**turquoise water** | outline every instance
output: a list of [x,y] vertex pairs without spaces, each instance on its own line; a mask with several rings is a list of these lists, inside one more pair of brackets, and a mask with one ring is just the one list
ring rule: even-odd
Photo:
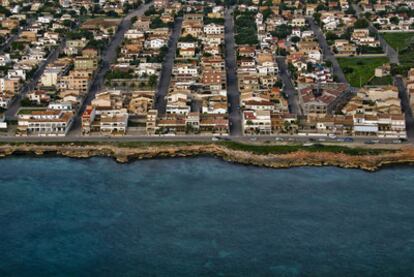
[[388,168],[375,173],[334,168],[300,168],[277,170],[235,165],[211,158],[147,160],[120,165],[109,159],[99,158],[80,160],[61,158],[38,158],[17,157],[0,160],[0,276],[9,276],[272,276],[414,276],[414,168]]

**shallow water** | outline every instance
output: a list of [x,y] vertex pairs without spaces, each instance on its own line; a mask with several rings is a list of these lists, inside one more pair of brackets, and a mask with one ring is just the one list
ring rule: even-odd
[[414,276],[414,168],[406,167],[385,169],[375,173],[330,167],[318,168],[269,169],[235,165],[211,158],[147,160],[120,165],[109,159],[97,158],[82,160],[63,158],[37,158],[15,157],[0,160],[0,276],[54,276],[58,275],[81,276],[87,275],[108,276],[358,276]]

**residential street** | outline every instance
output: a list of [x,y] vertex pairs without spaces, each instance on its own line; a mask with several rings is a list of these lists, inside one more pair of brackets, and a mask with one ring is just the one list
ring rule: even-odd
[[[385,52],[389,59],[391,64],[399,64],[399,62],[398,53],[391,47],[389,45],[374,26],[373,26],[372,22],[369,22],[369,30],[373,33],[377,34],[378,35],[378,39],[383,50]],[[352,4],[352,6],[356,12],[358,18],[364,18],[363,13],[359,6],[356,4]]]
[[325,37],[319,26],[317,25],[312,17],[308,17],[306,18],[320,45],[324,59],[330,61],[332,64],[333,73],[337,76],[339,82],[349,84],[345,77],[345,76],[336,58],[332,53],[329,46],[326,41]]
[[[401,101],[401,108],[405,115],[406,126],[407,136],[409,140],[414,140],[414,119],[408,96],[407,90],[403,80],[401,76],[394,76],[393,78],[395,87],[397,86],[399,93],[399,97]],[[381,46],[389,59],[390,63],[398,64],[399,62],[398,53],[386,42],[378,31],[371,22],[369,28],[372,33],[378,34],[378,38],[380,42]],[[355,4],[352,5],[356,12],[359,18],[363,18],[363,14],[359,6]]]
[[395,76],[394,79],[394,83],[397,87],[399,91],[399,95],[401,102],[401,108],[405,115],[406,126],[407,136],[411,141],[414,141],[414,119],[408,96],[407,90],[403,80],[401,76]]
[[79,109],[74,117],[74,122],[71,129],[69,135],[81,134],[81,116],[85,109],[87,105],[89,105],[94,98],[96,93],[100,91],[103,86],[104,82],[104,78],[106,74],[110,68],[110,66],[117,57],[117,50],[123,41],[124,35],[131,25],[131,18],[135,16],[139,16],[143,15],[145,11],[149,8],[150,4],[146,4],[139,7],[139,8],[129,13],[121,22],[116,32],[108,46],[102,55],[101,64],[97,71],[87,94]]
[[237,71],[234,34],[234,25],[233,18],[232,14],[233,8],[231,8],[226,10],[225,15],[225,62],[227,77],[227,95],[229,107],[228,109],[229,113],[230,134],[233,136],[237,136],[242,135],[242,119],[240,109],[240,94],[238,90]]
[[49,63],[53,62],[58,58],[60,53],[63,49],[65,44],[65,40],[62,40],[58,46],[54,49],[51,52],[46,59],[40,65],[31,78],[30,82],[24,85],[20,93],[15,96],[9,106],[5,113],[6,119],[11,120],[15,119],[15,116],[20,107],[20,100],[30,91],[34,88],[42,75],[46,67]]
[[286,57],[280,56],[279,55],[276,59],[278,66],[279,71],[278,74],[281,79],[283,83],[283,89],[284,93],[288,96],[288,101],[289,109],[290,113],[301,115],[302,115],[302,112],[299,106],[298,101],[298,97],[297,92],[290,76],[290,74],[287,68],[286,59]]
[[11,45],[20,35],[22,31],[26,31],[31,24],[32,24],[33,20],[34,19],[30,18],[27,21],[27,25],[22,29],[19,28],[17,34],[11,35],[0,47],[0,53],[3,53],[5,49],[6,49],[11,46]]
[[182,18],[180,17],[176,19],[172,33],[168,42],[168,51],[163,62],[161,72],[158,83],[158,86],[156,92],[155,107],[158,111],[159,114],[165,114],[167,102],[165,98],[167,95],[170,84],[173,66],[174,64],[174,60],[176,56],[177,44],[179,38],[181,34]]

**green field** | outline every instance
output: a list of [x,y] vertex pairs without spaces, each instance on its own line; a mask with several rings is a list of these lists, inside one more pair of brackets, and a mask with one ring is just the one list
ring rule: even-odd
[[383,33],[381,34],[388,44],[397,51],[398,50],[402,50],[406,48],[413,42],[414,42],[414,32],[412,33],[402,33],[396,32],[398,33]]
[[384,77],[375,77],[369,81],[368,85],[378,86],[391,85],[393,84],[393,81],[392,76],[386,76]]
[[348,58],[338,58],[338,61],[347,79],[353,87],[359,87],[363,86],[368,83],[370,79],[374,76],[375,68],[384,64],[384,63],[388,63],[388,58],[384,57],[367,58],[359,57],[352,57]]
[[406,74],[410,68],[414,67],[414,33],[383,33],[382,35],[387,42],[397,51],[398,51],[399,59],[400,64],[398,65],[396,73],[406,75]]
[[340,153],[353,156],[370,155],[379,155],[387,153],[393,153],[397,150],[374,148],[350,147],[338,145],[333,145],[315,144],[310,146],[306,146],[299,144],[275,145],[267,144],[253,144],[230,141],[209,142],[193,141],[153,141],[149,142],[135,141],[118,142],[82,141],[55,141],[29,142],[17,141],[15,142],[0,142],[0,146],[11,145],[15,146],[24,145],[55,146],[93,146],[97,147],[112,146],[124,148],[135,148],[158,147],[168,147],[191,146],[215,144],[233,150],[249,152],[260,155],[275,154],[286,154],[300,151],[313,152]]
[[365,155],[377,155],[391,152],[395,152],[392,150],[381,149],[361,148],[353,148],[344,146],[336,145],[331,145],[315,144],[311,146],[295,145],[296,144],[284,145],[257,145],[247,144],[229,141],[220,143],[230,149],[244,151],[262,155],[273,154],[284,154],[296,152],[300,151],[315,152],[344,153],[344,154],[356,156]]

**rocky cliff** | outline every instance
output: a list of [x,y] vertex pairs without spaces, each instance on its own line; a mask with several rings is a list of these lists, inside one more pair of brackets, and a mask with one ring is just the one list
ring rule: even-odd
[[36,155],[51,154],[77,158],[86,158],[98,156],[105,157],[112,157],[117,161],[122,163],[139,159],[143,159],[169,157],[185,157],[203,155],[208,155],[218,157],[228,161],[243,164],[269,167],[274,168],[284,168],[302,166],[334,166],[346,168],[358,168],[370,171],[374,171],[383,166],[401,164],[414,163],[414,148],[410,146],[402,147],[401,149],[391,152],[385,152],[380,154],[352,155],[347,155],[342,153],[324,152],[314,152],[303,150],[285,154],[268,154],[264,155],[238,150],[231,149],[221,144],[165,145],[151,145],[122,147],[117,145],[101,143],[80,145],[72,144],[28,144],[5,144],[0,147],[0,156],[4,157],[15,154],[25,154]]

